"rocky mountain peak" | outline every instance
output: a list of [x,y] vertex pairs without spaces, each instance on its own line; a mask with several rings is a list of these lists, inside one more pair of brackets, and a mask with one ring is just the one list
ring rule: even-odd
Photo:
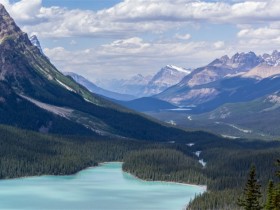
[[49,58],[45,55],[43,51],[39,40],[37,36],[36,35],[32,35],[29,39],[32,45],[36,47],[40,52],[43,56],[44,55],[49,61]]
[[221,57],[220,60],[225,63],[228,62],[230,58],[227,56],[229,55],[225,55]]
[[242,52],[243,53],[237,53],[234,55],[233,55],[231,59],[230,59],[233,64],[240,64],[251,63],[249,64],[259,63],[259,58],[254,52],[250,52],[246,53]]
[[164,67],[160,69],[161,70],[157,72],[149,82],[146,88],[145,89],[145,94],[148,95],[152,95],[157,94],[170,87],[178,83],[187,75],[191,73],[191,71],[187,69],[184,69],[184,68],[172,65],[168,65]]
[[270,66],[279,66],[280,64],[280,52],[279,52],[276,50],[274,50],[271,55],[269,54],[265,54],[261,57],[264,59],[265,64],[269,65]]
[[216,59],[207,66],[212,66],[225,68],[237,70],[238,72],[241,71],[247,71],[252,68],[260,64],[263,60],[261,57],[257,56],[254,52],[250,52],[246,53],[242,52],[243,53],[238,53],[234,54],[230,59],[227,55],[221,57],[220,59]]
[[0,6],[0,37],[1,43],[4,38],[9,38],[7,37],[13,36],[17,37],[18,35],[22,34],[21,30],[20,29],[15,23],[14,21],[6,10],[4,6],[1,3]]
[[39,40],[36,35],[32,35],[29,39],[30,39],[31,43],[39,49],[42,54],[44,54],[42,50],[41,45],[39,41]]

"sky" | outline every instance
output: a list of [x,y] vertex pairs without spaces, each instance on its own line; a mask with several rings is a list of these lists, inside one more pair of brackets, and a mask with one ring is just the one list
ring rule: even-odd
[[248,1],[236,0],[225,0],[221,1],[207,0],[58,0],[0,0],[21,28],[30,35],[37,35],[41,43],[44,52],[57,67],[61,71],[70,71],[80,74],[93,81],[109,79],[125,79],[137,74],[149,75],[153,74],[165,66],[169,64],[187,68],[194,68],[206,65],[213,60],[226,54],[231,56],[237,52],[247,52],[252,51],[258,54],[269,53],[280,48],[280,0],[252,0]]

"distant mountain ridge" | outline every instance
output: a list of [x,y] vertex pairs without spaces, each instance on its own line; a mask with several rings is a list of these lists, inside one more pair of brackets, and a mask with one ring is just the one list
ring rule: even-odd
[[109,98],[126,101],[135,99],[135,97],[130,95],[122,94],[111,91],[109,91],[99,87],[92,82],[82,76],[72,72],[64,72],[64,74],[71,77],[78,83],[82,85],[92,92],[96,94],[104,96]]
[[112,80],[108,80],[105,84],[101,82],[97,82],[98,85],[107,89],[116,91],[123,94],[127,94],[132,95],[139,98],[141,97],[145,97],[157,94],[174,85],[178,83],[185,76],[189,74],[191,70],[179,67],[172,65],[167,65],[159,70],[155,75],[151,76],[143,76],[142,74],[138,74],[134,76],[129,79],[122,79],[120,80],[116,79]]
[[173,113],[167,112],[157,113],[157,112],[150,114],[164,121],[172,120],[178,125],[187,128],[208,130],[232,138],[257,138],[274,139],[280,137],[279,126],[279,119],[280,107],[279,103],[280,83],[280,54],[276,49],[270,54],[264,54],[258,57],[254,52],[244,53],[238,53],[231,57],[225,56],[215,60],[204,67],[196,69],[190,74],[185,77],[181,82],[157,95],[159,99],[171,102],[181,106],[186,106],[191,108],[181,113]]
[[179,67],[172,65],[168,65],[164,67],[158,72],[154,75],[145,88],[144,93],[145,95],[149,95],[148,96],[157,94],[174,85],[178,83],[183,78],[187,75],[191,73],[191,70],[189,70]]
[[244,53],[237,53],[230,58],[227,56],[223,56],[220,58],[213,61],[206,66],[198,68],[194,70],[177,84],[156,95],[157,98],[179,105],[199,105],[213,100],[220,95],[224,93],[225,89],[220,84],[226,84],[222,81],[235,81],[240,86],[239,80],[241,81],[253,79],[258,81],[266,78],[280,74],[280,69],[279,65],[280,61],[280,53],[276,50],[271,54],[265,54],[261,56],[257,56],[254,52]]

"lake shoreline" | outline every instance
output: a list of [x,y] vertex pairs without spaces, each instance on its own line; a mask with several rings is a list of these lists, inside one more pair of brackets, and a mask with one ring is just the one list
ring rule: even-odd
[[205,185],[201,185],[191,184],[180,182],[173,181],[169,181],[153,180],[147,180],[140,178],[133,174],[129,172],[125,171],[123,171],[123,172],[128,174],[134,177],[134,178],[144,182],[151,182],[166,183],[175,184],[194,187],[199,187],[206,191],[207,191],[207,186]]
[[[88,169],[100,167],[102,165],[113,163],[118,163],[122,164],[125,162],[117,161],[107,161],[105,162],[101,162],[99,163],[95,166],[89,166],[74,173],[70,174],[52,175],[54,174],[44,174],[40,175],[28,176],[18,177],[14,178],[0,179],[0,182],[3,181],[19,179],[25,179],[38,177],[51,176],[56,176],[60,177],[65,176],[72,176],[76,175],[81,172]],[[130,175],[134,177],[134,178],[144,182],[151,182],[166,183],[182,185],[194,187],[199,187],[206,191],[207,191],[207,186],[205,185],[199,185],[186,183],[180,182],[171,181],[151,180],[147,180],[140,178],[133,174],[122,169],[122,172]]]
[[[95,209],[112,209],[109,203],[101,201],[116,199],[115,205],[119,206],[119,209],[130,209],[138,202],[139,209],[166,209],[182,209],[187,207],[192,199],[197,195],[204,193],[206,189],[193,185],[175,182],[157,181],[153,181],[143,180],[133,175],[122,170],[122,166],[123,162],[116,161],[114,162],[103,162],[98,164],[99,167],[93,166],[80,171],[69,178],[66,176],[56,176],[48,175],[32,177],[26,177],[10,180],[3,180],[2,185],[2,192],[0,192],[0,197],[7,199],[7,203],[0,203],[1,209],[9,208],[16,209],[23,206],[27,209],[38,209],[39,206],[46,205],[50,209],[56,209],[68,207],[71,209],[91,209],[88,207],[94,205]],[[33,199],[38,195],[38,200],[31,206],[30,202],[27,198]],[[20,198],[18,203],[13,202],[16,195]],[[21,199],[23,194],[26,198]],[[92,197],[96,198],[94,201]],[[142,202],[144,198],[145,202]]]
[[[199,187],[205,190],[206,192],[207,190],[207,185],[199,185],[186,183],[182,182],[170,181],[152,180],[146,180],[139,177],[138,177],[130,172],[125,171],[122,169],[123,172],[132,176],[136,179],[137,179],[144,182],[151,182],[166,183],[182,185],[194,187]],[[119,163],[123,164],[125,162],[117,161],[113,161],[111,162],[103,162],[99,164],[103,165],[101,164]],[[92,168],[98,167],[100,165],[91,167]]]

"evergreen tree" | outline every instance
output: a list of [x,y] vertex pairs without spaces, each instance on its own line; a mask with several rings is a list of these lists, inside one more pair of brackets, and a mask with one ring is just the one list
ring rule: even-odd
[[244,191],[242,198],[239,199],[237,204],[245,210],[261,210],[262,208],[260,202],[261,195],[260,188],[261,187],[256,178],[256,170],[255,166],[252,166],[250,170],[249,175]]
[[271,209],[276,210],[280,210],[280,189],[279,184],[273,191],[273,208]]
[[274,184],[272,180],[270,180],[268,186],[267,195],[265,207],[265,210],[274,210],[275,208],[274,209],[275,199]]
[[[278,159],[277,158],[276,167],[280,167],[280,160]],[[280,177],[280,170],[276,171],[276,175],[279,179]]]
[[[278,184],[275,188],[273,192],[273,208],[274,206],[273,210],[280,210],[280,184]],[[280,170],[277,170],[276,173],[276,175],[279,179],[280,177]],[[280,161],[278,158],[276,165],[278,168],[280,165]]]

